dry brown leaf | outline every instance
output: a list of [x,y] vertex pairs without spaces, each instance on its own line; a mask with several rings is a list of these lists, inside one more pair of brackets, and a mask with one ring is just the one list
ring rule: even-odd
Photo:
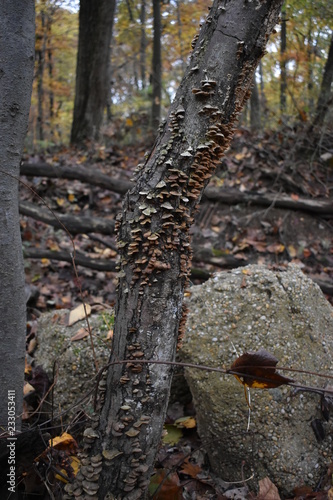
[[259,500],[281,500],[279,493],[277,488],[268,477],[265,477],[265,478],[259,481],[259,494],[257,498]]
[[25,382],[24,385],[23,393],[25,397],[28,393],[35,392],[35,388],[27,382]]
[[76,333],[70,340],[73,341],[77,341],[82,339],[88,336],[89,334],[88,330],[85,328],[80,328]]
[[70,312],[68,322],[68,326],[70,326],[81,320],[85,318],[85,309],[88,316],[91,314],[91,307],[89,304],[85,304],[85,308],[84,309],[84,304],[81,304],[74,309]]
[[196,464],[192,464],[189,460],[188,457],[183,463],[181,467],[180,472],[189,476],[193,478],[196,478],[197,475],[202,472],[202,471],[201,467]]
[[231,372],[239,382],[245,386],[262,389],[279,387],[279,386],[294,381],[292,379],[285,377],[276,372],[276,366],[279,360],[270,353],[261,347],[257,352],[245,352],[234,361],[227,373]]

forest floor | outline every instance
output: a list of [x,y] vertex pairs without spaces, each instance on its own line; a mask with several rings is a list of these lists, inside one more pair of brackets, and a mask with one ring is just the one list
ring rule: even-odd
[[[262,264],[274,268],[285,268],[290,262],[294,263],[319,284],[329,301],[333,301],[333,150],[321,149],[311,156],[302,154],[297,146],[297,134],[292,130],[285,134],[271,133],[257,139],[244,129],[236,133],[233,143],[210,182],[209,189],[226,194],[226,198],[204,196],[192,227],[193,257],[191,281],[197,285],[215,272],[251,264]],[[20,221],[24,250],[40,249],[39,259],[25,258],[28,303],[31,322],[39,314],[49,309],[73,308],[81,302],[78,285],[71,263],[52,260],[46,250],[72,252],[72,242],[63,230],[57,229],[24,215]],[[152,498],[161,500],[177,498],[194,499],[257,498],[275,500],[280,498],[273,485],[263,483],[258,496],[247,490],[246,483],[229,487],[229,493],[220,488],[218,481],[204,468],[205,461],[195,429],[186,429],[176,442],[162,444],[157,461],[157,471],[152,488],[159,488]],[[97,217],[112,221],[121,209],[122,194],[88,184],[78,180],[37,177],[22,177],[56,214]],[[23,159],[30,164],[46,163],[55,168],[62,165],[74,168],[86,167],[92,172],[101,172],[117,180],[131,180],[135,168],[150,147],[146,145],[104,148],[93,145],[85,151],[64,148],[53,152],[27,156]],[[78,266],[79,280],[86,303],[114,305],[116,296],[116,272]],[[118,258],[115,235],[77,234],[74,238],[76,251],[95,261],[112,262]],[[315,498],[321,500],[328,498],[328,488],[322,484],[317,492],[303,486],[291,496],[296,500]],[[188,406],[180,410],[171,406],[167,423],[172,426],[178,417],[192,415],[194,409]],[[41,205],[41,201],[22,185],[20,196],[22,201]],[[314,201],[323,202],[327,209],[317,209]],[[36,334],[29,329],[29,344]],[[287,205],[283,202],[287,197],[291,203]]]

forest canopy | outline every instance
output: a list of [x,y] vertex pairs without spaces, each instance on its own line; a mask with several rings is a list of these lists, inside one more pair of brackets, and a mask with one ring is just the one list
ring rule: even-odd
[[[251,99],[241,116],[241,125],[260,131],[298,122],[309,123],[316,115],[325,66],[332,41],[333,1],[293,0],[284,4],[279,23],[267,46],[267,53],[257,70]],[[74,104],[76,62],[78,39],[78,1],[36,0],[36,56],[33,93],[27,140],[28,149],[41,148],[60,143],[67,144],[69,140]],[[120,0],[117,5],[111,47],[111,66],[109,100],[106,104],[105,117],[102,133],[107,142],[140,140],[146,133],[149,123],[152,95],[153,11],[151,2],[132,0]],[[185,71],[191,49],[189,41],[194,38],[210,7],[210,0],[169,0],[161,4],[162,90],[161,117],[164,118]],[[331,111],[326,120],[333,117]]]

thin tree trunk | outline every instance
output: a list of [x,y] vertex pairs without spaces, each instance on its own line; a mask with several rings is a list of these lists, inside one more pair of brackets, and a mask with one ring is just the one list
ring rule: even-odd
[[309,20],[309,26],[307,44],[307,51],[306,49],[307,57],[307,90],[308,94],[307,98],[308,104],[308,111],[309,117],[313,115],[314,108],[313,91],[313,66],[312,62],[313,54],[313,50],[312,27],[311,17]]
[[332,95],[333,95],[331,90],[333,78],[333,33],[332,35],[328,56],[325,66],[321,87],[320,94],[318,100],[315,116],[315,118],[313,122],[313,126],[317,126],[319,128],[323,123],[328,110],[328,106],[330,99],[332,102]]
[[259,96],[258,85],[256,79],[256,74],[255,76],[254,74],[252,91],[250,101],[250,122],[251,130],[254,134],[259,132],[261,128],[261,124],[260,101]]
[[[1,118],[0,129],[0,319],[1,368],[0,373],[0,420],[1,430],[8,430],[10,435],[15,435],[15,429],[20,430],[20,416],[22,412],[26,325],[26,312],[24,284],[24,274],[18,210],[18,188],[19,166],[28,124],[28,120],[33,74],[35,43],[34,8],[34,0],[3,0],[0,5],[0,114]],[[0,497],[6,499],[10,493],[8,483],[0,487]],[[18,417],[14,421],[12,415]]]
[[161,113],[162,80],[162,71],[161,48],[161,0],[153,0],[153,27],[154,31],[153,40],[153,48],[152,71],[152,115],[151,120],[152,130],[156,130],[159,125]]
[[140,66],[141,88],[143,91],[146,87],[146,49],[147,45],[146,32],[146,0],[141,0],[140,21],[141,28],[140,47]]
[[182,71],[182,76],[184,75],[186,67],[186,61],[185,63],[186,56],[184,53],[184,46],[182,36],[182,26],[180,5],[180,0],[176,0],[177,14],[178,31],[178,35],[180,51],[180,56]]
[[[173,360],[184,331],[186,311],[183,305],[183,297],[188,281],[191,259],[190,235],[189,230],[204,188],[230,142],[239,113],[249,95],[255,69],[264,52],[267,40],[278,18],[282,0],[274,0],[258,3],[235,0],[222,5],[216,0],[203,26],[187,72],[178,91],[167,120],[144,164],[139,167],[137,185],[126,195],[119,224],[119,245],[121,260],[112,361],[128,359],[128,364],[111,366],[108,372],[105,400],[99,419],[95,415],[93,427],[85,431],[87,449],[84,453],[86,467],[81,469],[76,479],[83,492],[94,492],[99,499],[110,498],[133,500],[144,498],[159,444],[168,401],[172,371],[169,365],[131,365],[131,359]],[[98,464],[98,472],[93,478],[90,474],[89,463]]]
[[79,27],[79,41],[77,61],[76,89],[71,137],[71,143],[81,143],[88,139],[98,139],[105,109],[108,102],[108,93],[110,89],[110,76],[109,72],[110,56],[110,48],[115,6],[115,0],[80,0]]
[[37,131],[37,136],[39,141],[44,141],[44,114],[43,110],[44,94],[44,72],[45,60],[47,37],[47,30],[45,26],[45,20],[46,14],[42,9],[41,14],[41,24],[42,34],[41,39],[42,39],[40,48],[38,51],[37,87],[38,101]]
[[280,109],[281,115],[285,114],[286,110],[287,88],[287,80],[286,57],[287,42],[286,27],[286,16],[285,5],[282,9],[281,18],[281,35],[280,58]]
[[[50,127],[50,134],[51,138],[54,138],[54,103],[53,80],[53,71],[54,67],[53,62],[53,53],[51,48],[49,47],[47,52],[48,54],[48,64],[49,86],[49,105]],[[48,45],[51,45],[51,35],[52,37],[51,28],[51,20],[49,17],[48,24]]]

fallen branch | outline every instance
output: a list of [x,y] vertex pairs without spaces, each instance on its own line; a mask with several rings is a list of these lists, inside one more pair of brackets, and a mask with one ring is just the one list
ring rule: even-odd
[[[60,214],[56,214],[61,222],[68,230],[72,235],[88,233],[99,233],[107,235],[113,235],[115,224],[114,220],[107,219],[88,216],[76,216]],[[36,220],[41,221],[58,229],[63,229],[58,220],[54,218],[53,214],[40,206],[27,202],[21,202],[19,208],[20,213],[33,218]]]
[[232,269],[249,264],[246,260],[237,258],[230,254],[214,255],[211,248],[199,247],[193,246],[193,256],[192,261],[197,262],[202,262],[221,268],[225,268]]
[[[229,190],[212,187],[207,187],[204,192],[203,197],[209,200],[230,205],[237,205],[243,203],[249,203],[253,205],[258,205],[266,207],[272,206],[276,208],[287,208],[291,210],[302,210],[306,212],[315,213],[326,215],[333,215],[333,208],[332,201],[328,199],[315,200],[302,198],[295,200],[289,196],[270,193],[263,194],[246,192],[242,193],[234,188]],[[24,162],[21,166],[21,175],[65,179],[75,179],[92,185],[101,187],[120,194],[124,194],[135,185],[133,182],[119,179],[114,179],[100,172],[82,167],[77,168],[67,167],[55,167],[46,163],[28,163]]]
[[[55,251],[40,249],[27,248],[23,250],[23,254],[25,258],[36,259],[41,259],[45,258],[47,259],[67,262],[71,264],[73,263],[71,254],[67,252],[63,251],[55,252]],[[80,254],[76,252],[75,259],[76,264],[85,267],[96,270],[108,272],[114,272],[116,269],[116,263],[113,261],[102,259],[95,259],[89,258]]]
[[115,179],[98,171],[95,169],[88,169],[84,167],[75,167],[75,168],[64,166],[55,166],[45,163],[39,163],[33,164],[25,162],[21,163],[20,171],[21,175],[45,177],[50,178],[61,178],[73,180],[79,180],[92,185],[101,187],[120,194],[125,194],[134,184],[130,181]]
[[302,198],[294,199],[287,195],[283,195],[276,193],[269,193],[263,194],[247,192],[241,192],[237,190],[228,190],[228,191],[217,188],[210,187],[205,190],[204,197],[209,200],[231,205],[235,205],[244,203],[275,208],[282,208],[294,210],[299,210],[312,213],[317,213],[322,215],[331,216],[333,215],[333,205],[331,199],[306,199]]
[[[232,189],[228,190],[214,187],[207,187],[204,192],[203,197],[209,200],[230,205],[235,205],[244,203],[268,207],[283,208],[294,210],[300,210],[312,213],[316,213],[328,216],[333,216],[333,206],[331,199],[308,199],[302,198],[294,199],[287,195],[283,195],[275,193],[269,193],[263,194],[247,192],[242,192]],[[59,166],[55,167],[46,163],[40,163],[32,164],[24,162],[21,166],[21,175],[32,176],[40,176],[50,178],[64,178],[74,180],[74,179],[107,189],[120,194],[124,194],[130,189],[135,186],[133,182],[125,180],[114,179],[100,172],[82,167],[73,167]]]

